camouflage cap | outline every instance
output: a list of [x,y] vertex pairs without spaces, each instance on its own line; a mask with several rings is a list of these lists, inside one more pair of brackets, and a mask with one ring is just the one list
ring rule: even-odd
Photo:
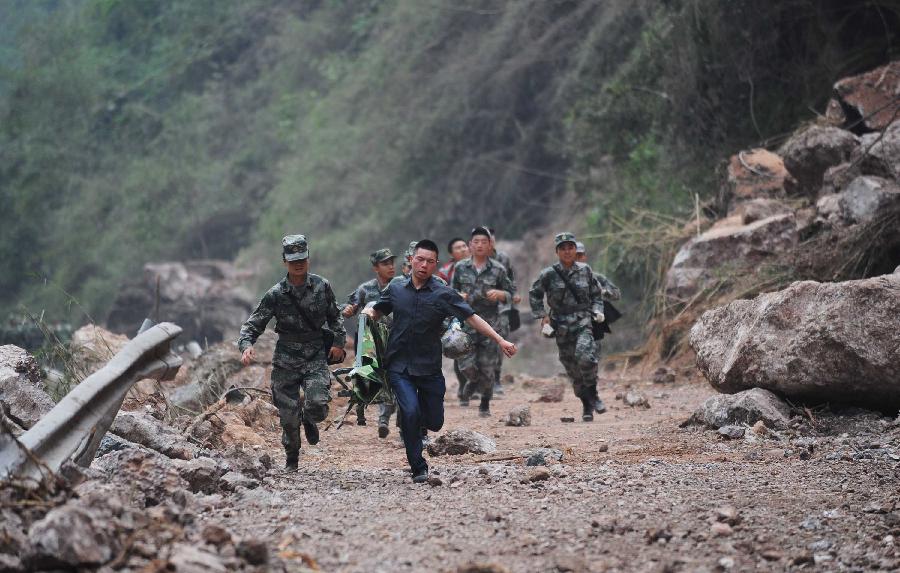
[[396,257],[389,248],[383,248],[373,252],[370,256],[370,261],[373,266],[379,263]]
[[416,246],[417,245],[419,241],[411,241],[405,253],[406,258],[407,257],[411,257],[414,255]]
[[586,249],[584,243],[580,241],[576,241],[575,243],[576,247],[576,253],[581,254],[585,253]]
[[303,235],[288,235],[282,238],[283,255],[285,260],[290,262],[307,259],[309,255],[307,238]]
[[558,248],[562,244],[568,242],[575,244],[577,248],[576,238],[574,234],[570,232],[561,232],[554,237],[555,245]]

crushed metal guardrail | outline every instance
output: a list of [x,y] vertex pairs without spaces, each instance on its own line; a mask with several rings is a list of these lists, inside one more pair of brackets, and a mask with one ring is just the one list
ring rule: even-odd
[[17,438],[6,440],[0,447],[0,480],[16,479],[40,482],[48,471],[57,472],[64,462],[70,459],[83,466],[89,466],[99,445],[119,410],[129,389],[139,380],[150,378],[169,380],[173,378],[182,364],[182,359],[170,351],[170,342],[183,331],[180,327],[172,323],[161,323],[142,332],[129,342],[102,368],[81,382],[30,429]]

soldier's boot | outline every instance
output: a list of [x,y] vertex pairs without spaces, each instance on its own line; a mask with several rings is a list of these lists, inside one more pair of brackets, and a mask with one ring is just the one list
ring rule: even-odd
[[492,387],[483,392],[480,399],[479,410],[479,417],[490,417],[490,401],[492,397]]
[[380,411],[378,425],[378,437],[383,439],[387,437],[389,433],[389,424],[390,418],[393,413],[394,407],[388,404],[379,404]]
[[592,390],[593,408],[596,413],[601,414],[605,413],[607,410],[605,405],[603,401],[599,397],[598,392],[596,386],[591,389]]
[[299,455],[299,450],[294,452],[286,452],[286,456],[285,471],[297,471],[298,467]]
[[316,424],[304,418],[302,422],[304,433],[306,437],[307,441],[310,445],[314,445],[318,443],[320,438],[318,429]]
[[580,398],[582,402],[583,408],[582,420],[585,422],[592,422],[593,418],[594,404],[592,399],[588,395]]
[[367,422],[365,416],[365,412],[364,405],[360,403],[356,407],[356,414],[357,418],[356,425],[359,426],[366,426]]

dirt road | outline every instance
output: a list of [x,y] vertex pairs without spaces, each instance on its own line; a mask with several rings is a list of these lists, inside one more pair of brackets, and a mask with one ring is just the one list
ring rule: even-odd
[[[197,519],[221,524],[240,535],[266,540],[287,571],[315,567],[328,571],[596,571],[897,570],[900,566],[900,510],[895,499],[900,481],[900,428],[894,420],[873,415],[840,416],[820,413],[796,421],[795,428],[772,437],[728,440],[711,431],[678,427],[711,391],[699,381],[660,386],[641,379],[603,381],[601,392],[611,409],[592,423],[580,422],[580,404],[568,389],[562,403],[534,403],[546,381],[520,377],[493,406],[493,418],[479,419],[476,408],[461,409],[455,402],[455,383],[449,381],[445,430],[463,428],[481,432],[497,442],[498,452],[488,455],[442,456],[428,460],[441,485],[413,485],[408,477],[402,446],[394,428],[388,439],[379,441],[374,425],[325,431],[318,447],[305,446],[299,473],[270,472],[260,487],[206,503]],[[562,450],[563,460],[545,468],[525,467],[523,458],[507,459],[537,446]],[[529,403],[533,420],[530,427],[506,427],[503,420],[510,408]],[[650,399],[650,409],[633,409],[612,398],[628,386]],[[279,464],[284,461],[277,435],[270,433],[268,449]],[[577,418],[573,424],[559,421],[566,415]]]

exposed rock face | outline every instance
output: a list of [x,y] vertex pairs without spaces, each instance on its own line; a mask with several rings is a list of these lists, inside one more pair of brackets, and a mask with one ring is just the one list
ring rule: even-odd
[[751,266],[791,249],[797,244],[799,236],[793,214],[784,214],[770,217],[745,225],[737,217],[724,220],[698,237],[692,239],[679,250],[668,273],[666,288],[667,295],[678,298],[688,298],[718,281],[717,270],[726,265]]
[[41,417],[52,409],[54,402],[42,387],[40,369],[34,357],[24,350],[14,345],[0,346],[0,405],[13,422],[25,429],[31,428]]
[[856,404],[881,409],[900,409],[900,331],[897,327],[897,318],[900,314],[900,276],[894,274],[868,279],[838,283],[796,282],[783,291],[764,294],[753,300],[739,300],[705,313],[691,331],[690,342],[697,355],[698,366],[713,386],[721,392],[732,393],[755,387],[767,389],[788,397],[819,403],[824,402]]
[[75,366],[80,376],[86,377],[100,369],[122,349],[129,340],[127,336],[113,333],[101,327],[91,324],[79,328],[73,335],[69,347],[75,362]]
[[729,162],[724,190],[732,210],[737,205],[755,199],[778,199],[786,197],[785,182],[790,176],[781,157],[764,149],[753,149],[732,156]]
[[463,429],[452,430],[440,436],[433,442],[427,446],[427,451],[432,456],[449,455],[459,455],[468,453],[481,454],[492,453],[496,451],[496,443],[486,436],[474,431]]
[[834,89],[845,116],[845,127],[849,128],[851,123],[861,120],[864,127],[871,131],[884,129],[891,121],[900,117],[900,59],[884,66],[859,75],[840,80],[835,84]]
[[721,394],[711,396],[695,412],[685,425],[697,424],[717,429],[742,424],[749,426],[761,422],[768,427],[775,429],[787,428],[790,416],[790,409],[784,401],[770,391],[759,388],[754,388],[731,395]]
[[827,169],[849,160],[860,145],[860,139],[850,132],[834,127],[813,125],[796,135],[786,142],[780,151],[780,155],[784,158],[784,165],[797,183],[788,179],[785,183],[788,194],[799,195],[815,198],[823,182],[823,177]]
[[240,325],[247,317],[256,299],[240,285],[249,275],[238,270],[230,262],[210,260],[202,261],[148,263],[144,268],[143,277],[122,286],[107,318],[107,324],[112,330],[134,336],[144,319],[154,313],[157,278],[159,281],[159,320],[170,320],[183,328],[182,340],[186,342],[192,340],[212,343],[236,337]]

